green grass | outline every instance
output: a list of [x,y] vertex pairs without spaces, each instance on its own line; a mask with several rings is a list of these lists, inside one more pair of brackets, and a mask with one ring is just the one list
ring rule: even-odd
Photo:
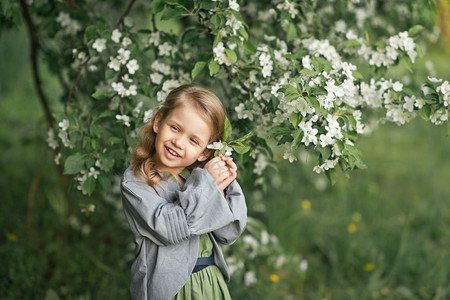
[[[281,243],[290,254],[302,254],[310,263],[304,288],[301,292],[306,299],[445,299],[450,296],[448,285],[450,278],[450,255],[448,251],[450,243],[450,161],[447,156],[450,143],[446,127],[437,127],[419,120],[405,126],[383,125],[372,134],[362,139],[361,146],[368,169],[355,172],[348,181],[342,176],[336,185],[319,191],[315,186],[320,177],[311,173],[311,165],[300,166],[281,163],[279,174],[282,183],[269,194],[265,201],[268,213],[266,221],[270,230],[280,237]],[[302,203],[306,199],[312,204],[309,211],[302,209]],[[365,271],[364,267],[369,263],[374,265],[373,271]],[[354,224],[356,231],[352,233],[348,232],[349,224]]]

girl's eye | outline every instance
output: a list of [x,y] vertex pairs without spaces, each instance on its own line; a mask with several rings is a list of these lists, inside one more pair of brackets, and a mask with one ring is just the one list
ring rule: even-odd
[[171,125],[171,128],[177,131],[178,131],[178,127],[173,125]]
[[198,144],[198,141],[195,139],[191,139],[191,140],[194,144]]

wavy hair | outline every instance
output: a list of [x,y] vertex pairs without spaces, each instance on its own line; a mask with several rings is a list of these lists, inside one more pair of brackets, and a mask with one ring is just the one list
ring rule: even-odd
[[[171,91],[158,111],[149,122],[144,125],[141,129],[139,142],[135,147],[132,154],[132,167],[136,176],[142,176],[150,186],[154,186],[163,178],[157,169],[153,158],[156,153],[155,143],[156,139],[156,134],[153,129],[153,125],[157,116],[162,123],[171,112],[182,104],[188,102],[194,104],[200,113],[205,116],[205,119],[210,121],[213,131],[213,135],[209,142],[217,141],[221,139],[224,129],[224,125],[226,117],[226,113],[222,103],[218,97],[210,90],[194,85],[183,85]],[[203,167],[206,162],[212,158],[214,152],[210,151],[209,158],[202,162],[197,161],[187,168],[191,170],[197,167]]]

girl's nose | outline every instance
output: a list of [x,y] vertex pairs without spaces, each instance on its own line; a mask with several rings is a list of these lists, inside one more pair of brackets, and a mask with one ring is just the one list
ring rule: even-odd
[[177,148],[184,149],[184,146],[181,140],[182,139],[173,139],[172,143],[173,141],[173,143]]

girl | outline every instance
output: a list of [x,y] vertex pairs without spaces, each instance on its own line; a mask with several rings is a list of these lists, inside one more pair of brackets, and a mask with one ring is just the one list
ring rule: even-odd
[[132,164],[124,173],[121,184],[124,211],[133,234],[136,247],[136,257],[131,269],[131,295],[135,299],[231,299],[225,281],[229,279],[229,272],[219,244],[231,244],[236,240],[245,228],[247,220],[247,209],[244,196],[236,178],[237,167],[232,161],[221,155],[213,158],[213,150],[207,149],[207,145],[221,138],[224,130],[225,110],[216,95],[206,89],[190,85],[183,85],[172,91],[152,120],[143,127],[140,141],[134,150]]

